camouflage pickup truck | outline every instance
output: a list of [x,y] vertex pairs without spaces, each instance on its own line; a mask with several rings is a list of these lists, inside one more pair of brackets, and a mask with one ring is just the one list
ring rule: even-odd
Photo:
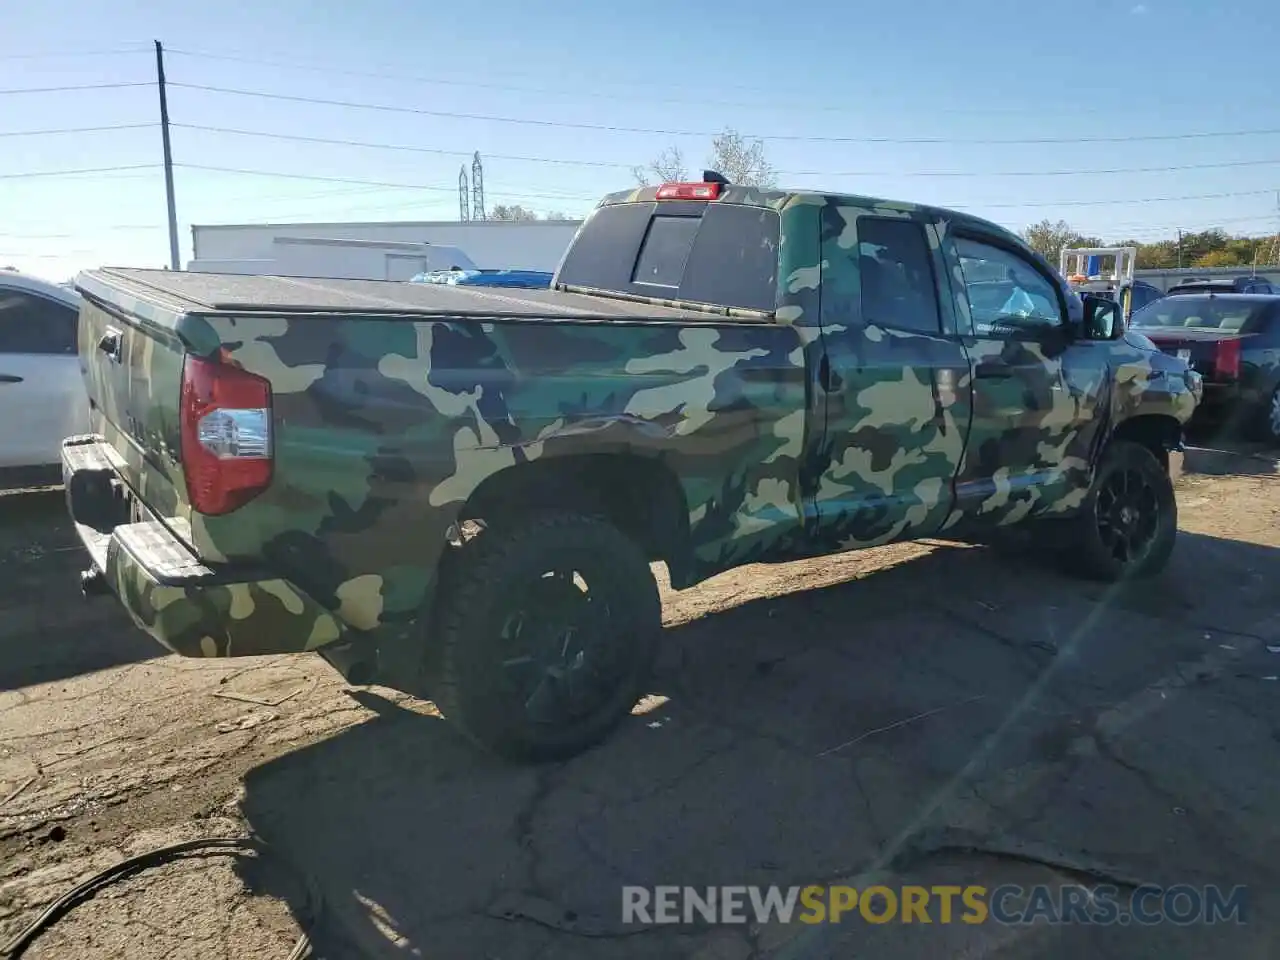
[[92,560],[81,579],[85,593],[114,593],[140,627],[174,653],[201,658],[318,651],[350,681],[427,691],[447,717],[479,744],[510,758],[566,757],[604,738],[643,694],[662,625],[652,562],[663,561],[677,590],[741,564],[782,561],[924,537],[973,538],[1025,522],[1083,573],[1108,580],[1153,573],[1168,561],[1178,526],[1169,465],[1202,390],[1197,374],[1124,331],[1116,303],[1075,297],[1052,267],[1004,228],[952,211],[861,197],[742,188],[708,171],[703,180],[607,195],[582,225],[547,290],[506,291],[389,282],[310,280],[106,268],[81,274],[80,343],[95,432],[65,441],[62,458],[69,509]]

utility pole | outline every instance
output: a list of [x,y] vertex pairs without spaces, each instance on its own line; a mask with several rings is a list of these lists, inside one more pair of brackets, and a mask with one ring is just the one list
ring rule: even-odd
[[1183,264],[1182,251],[1182,232],[1179,228],[1177,235],[1177,263],[1178,269],[1182,269]]
[[163,156],[166,190],[171,269],[175,271],[181,270],[173,174],[173,169],[162,43],[156,39],[155,45],[160,116],[163,148]]

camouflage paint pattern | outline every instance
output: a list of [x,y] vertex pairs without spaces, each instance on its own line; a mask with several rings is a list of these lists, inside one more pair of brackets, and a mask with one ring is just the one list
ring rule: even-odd
[[224,584],[194,584],[181,586],[162,584],[113,538],[107,549],[106,572],[110,586],[138,627],[171,651],[189,657],[217,657],[246,656],[285,651],[311,651],[341,638],[344,629],[336,617],[289,583],[279,578]]
[[[158,588],[135,562],[120,560],[112,581],[131,613],[153,636],[182,653],[217,656],[307,650],[342,632],[372,631],[414,618],[431,596],[446,540],[470,497],[487,479],[536,461],[603,453],[655,459],[676,478],[687,513],[692,581],[740,564],[929,535],[969,520],[1000,524],[1073,509],[1083,498],[1102,440],[1124,418],[1152,414],[1185,422],[1199,398],[1178,362],[1115,342],[1080,342],[1055,353],[1039,343],[987,340],[973,335],[963,271],[948,237],[957,225],[986,232],[1056,273],[1011,233],[963,214],[881,200],[729,187],[720,201],[776,208],[781,222],[777,310],[772,318],[658,300],[649,302],[689,309],[688,320],[557,316],[553,322],[496,316],[488,320],[332,313],[235,315],[171,303],[166,294],[123,290],[99,273],[83,274],[77,285],[92,299],[81,320],[96,422],[119,468],[172,534],[205,562],[252,561],[273,575],[241,586]],[[190,510],[179,457],[177,401],[183,350],[236,363],[273,383],[275,478],[269,489],[231,515],[210,518]],[[891,328],[863,316],[857,263],[859,222],[865,217],[916,220],[924,225],[932,257],[943,326],[937,335]],[[92,346],[107,324],[123,322],[131,339],[127,369],[112,372]],[[1017,368],[1009,381],[977,381],[974,364],[994,354]],[[606,196],[600,206],[653,199],[654,187]]]

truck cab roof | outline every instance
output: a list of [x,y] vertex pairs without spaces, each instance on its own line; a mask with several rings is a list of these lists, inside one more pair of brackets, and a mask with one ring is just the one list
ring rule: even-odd
[[704,180],[653,185],[607,194],[586,219],[562,261],[553,283],[556,289],[716,312],[727,316],[773,318],[785,288],[801,282],[821,265],[823,241],[853,235],[852,220],[859,215],[930,221],[961,228],[967,226],[1032,256],[1052,274],[1057,271],[1015,234],[991,222],[954,210],[861,195],[789,190],[771,190]]
[[[680,196],[671,187],[718,186],[714,199],[719,204],[761,207],[781,211],[795,205],[850,207],[881,211],[890,215],[908,214],[979,226],[986,232],[998,232],[1019,246],[1030,250],[1025,241],[1015,233],[990,221],[954,209],[866,195],[783,189],[766,189],[741,185],[691,184],[650,185],[606,194],[597,205],[597,209],[613,205],[702,198]],[[664,190],[672,195],[662,196]]]

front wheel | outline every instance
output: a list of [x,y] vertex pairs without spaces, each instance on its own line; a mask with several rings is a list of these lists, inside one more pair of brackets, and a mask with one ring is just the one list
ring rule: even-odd
[[661,630],[661,604],[645,554],[628,538],[602,518],[557,512],[541,514],[485,531],[462,549],[437,609],[432,665],[434,698],[443,715],[478,744],[507,759],[541,761],[570,757],[603,740],[645,694]]
[[1096,580],[1115,582],[1154,575],[1167,566],[1177,535],[1177,505],[1171,478],[1154,454],[1141,444],[1125,441],[1113,441],[1105,452],[1081,512],[1072,520],[1073,530],[1063,559],[1076,573]]

